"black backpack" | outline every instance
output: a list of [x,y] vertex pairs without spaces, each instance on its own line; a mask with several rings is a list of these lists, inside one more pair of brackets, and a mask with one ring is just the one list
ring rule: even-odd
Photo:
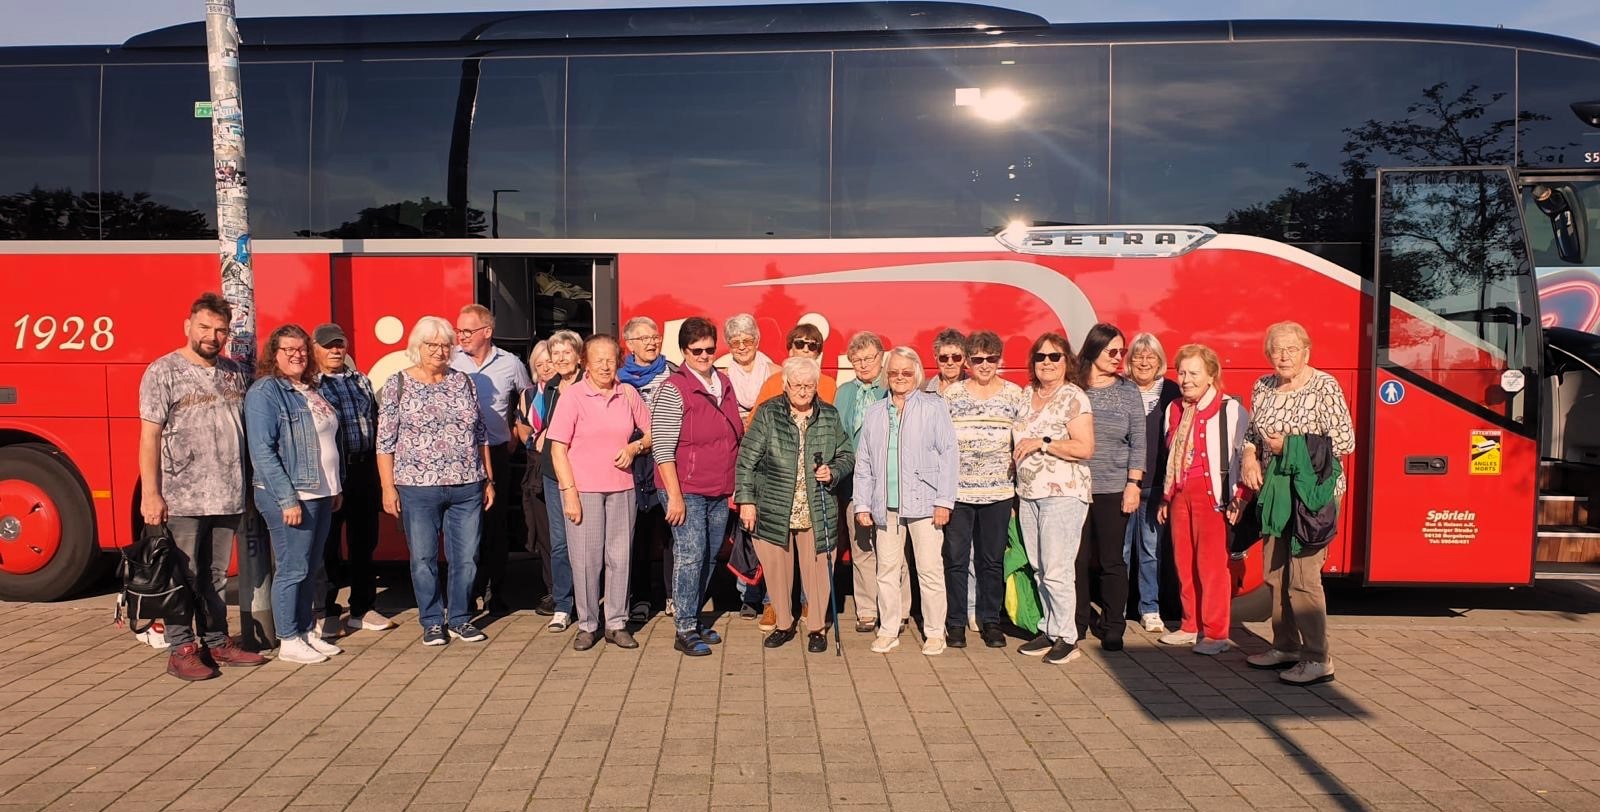
[[119,569],[123,585],[116,611],[116,622],[120,625],[126,617],[135,633],[142,633],[157,619],[167,624],[192,625],[193,610],[193,595],[186,577],[181,553],[174,543],[165,524],[146,527],[140,537],[131,544],[122,548]]

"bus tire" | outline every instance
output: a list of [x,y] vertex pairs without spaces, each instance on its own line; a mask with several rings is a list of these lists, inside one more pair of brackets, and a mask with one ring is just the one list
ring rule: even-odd
[[93,506],[85,487],[64,455],[46,444],[26,443],[0,447],[0,601],[54,601],[71,595],[104,571],[95,534]]

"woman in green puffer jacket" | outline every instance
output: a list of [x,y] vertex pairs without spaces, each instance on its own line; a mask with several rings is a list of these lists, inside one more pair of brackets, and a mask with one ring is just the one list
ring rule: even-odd
[[[838,502],[833,492],[852,476],[854,460],[851,442],[835,407],[815,397],[822,370],[815,359],[791,356],[782,366],[785,393],[757,405],[740,446],[735,475],[734,501],[739,505],[741,523],[752,534],[778,624],[763,644],[770,649],[780,647],[797,635],[791,600],[796,556],[799,560],[800,580],[804,593],[815,598],[829,594],[838,526]],[[827,602],[813,599],[807,606],[808,650],[826,652]]]

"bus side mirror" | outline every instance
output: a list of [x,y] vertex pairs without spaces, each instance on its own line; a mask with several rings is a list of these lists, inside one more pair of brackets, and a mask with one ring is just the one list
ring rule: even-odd
[[1571,103],[1570,107],[1579,118],[1590,127],[1600,128],[1600,101]]
[[1550,220],[1557,252],[1563,261],[1574,264],[1583,263],[1586,253],[1586,219],[1581,199],[1569,185],[1554,186],[1539,184],[1532,188],[1533,199],[1540,211]]

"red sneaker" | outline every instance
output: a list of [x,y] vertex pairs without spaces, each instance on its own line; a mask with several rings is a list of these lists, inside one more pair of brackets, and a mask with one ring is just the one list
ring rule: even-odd
[[221,666],[243,666],[248,667],[264,665],[268,660],[262,655],[243,649],[230,637],[224,645],[210,648],[208,650],[213,660]]
[[200,681],[220,676],[220,671],[205,663],[200,656],[200,648],[198,643],[192,642],[175,648],[168,658],[167,673],[185,681]]

